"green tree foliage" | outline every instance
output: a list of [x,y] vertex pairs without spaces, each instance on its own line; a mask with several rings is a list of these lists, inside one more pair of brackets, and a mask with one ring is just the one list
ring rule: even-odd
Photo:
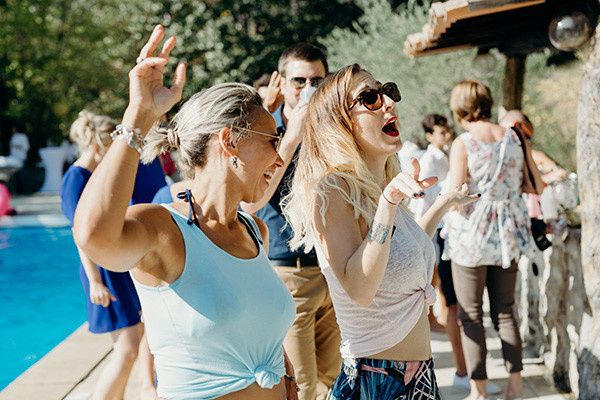
[[[335,69],[357,61],[382,82],[392,80],[398,83],[403,99],[398,108],[403,137],[425,145],[420,122],[425,113],[435,112],[451,117],[448,103],[451,89],[461,79],[479,79],[490,87],[494,96],[496,106],[500,106],[502,100],[501,85],[506,57],[493,50],[487,59],[476,59],[476,51],[472,49],[414,58],[405,55],[403,47],[407,35],[420,31],[426,21],[429,5],[410,0],[394,9],[389,0],[357,0],[364,13],[351,28],[336,28],[320,42],[328,49],[330,63]],[[536,128],[533,146],[542,149],[567,168],[575,170],[575,133],[577,102],[583,63],[579,60],[560,67],[549,67],[546,60],[554,53],[549,49],[543,52],[529,55],[526,63],[524,110],[531,118]],[[456,128],[457,134],[462,130]]]
[[127,74],[148,34],[157,23],[165,24],[168,34],[177,36],[178,42],[173,62],[186,58],[189,65],[187,92],[196,91],[213,83],[232,80],[250,83],[263,73],[275,69],[278,56],[284,48],[297,41],[315,41],[318,37],[326,35],[336,26],[348,26],[361,12],[350,0],[169,0],[130,0],[126,2],[119,0],[8,0],[0,4],[0,119],[5,147],[10,123],[18,123],[29,134],[34,148],[45,145],[47,140],[59,142],[78,112],[85,107],[117,117],[122,113],[126,98]]
[[[0,103],[0,117],[3,122],[4,134],[9,123],[18,123],[30,136],[33,146],[43,145],[47,138],[58,139],[78,111],[99,99],[112,98],[122,78],[122,61],[114,56],[118,53],[116,44],[121,42],[119,27],[127,24],[126,15],[116,2],[97,0],[78,0],[74,1],[52,0],[8,0],[0,9],[0,89],[2,93]],[[113,31],[118,35],[107,35]]]

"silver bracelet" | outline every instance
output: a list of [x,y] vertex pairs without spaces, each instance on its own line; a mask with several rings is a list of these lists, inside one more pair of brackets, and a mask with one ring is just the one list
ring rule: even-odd
[[374,222],[369,231],[368,234],[369,239],[379,244],[384,244],[386,241],[392,228],[392,225],[386,225]]
[[127,145],[135,150],[141,155],[143,147],[146,143],[145,139],[143,138],[139,129],[135,128],[132,129],[123,125],[119,124],[116,128],[110,135],[113,141],[116,140],[121,140],[128,144]]

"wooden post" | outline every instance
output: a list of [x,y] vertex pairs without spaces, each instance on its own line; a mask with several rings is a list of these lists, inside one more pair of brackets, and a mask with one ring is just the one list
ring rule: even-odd
[[599,237],[600,227],[600,171],[600,105],[600,24],[596,30],[596,43],[585,68],[584,76],[582,80],[578,114],[577,139],[577,165],[579,188],[581,203],[580,209],[582,225],[581,250],[582,269],[590,312],[584,314],[581,326],[578,362],[579,382],[579,400],[600,399],[600,241]]
[[505,110],[521,109],[522,107],[523,90],[525,71],[525,67],[526,55],[510,56],[507,55],[505,71],[503,83],[503,106]]

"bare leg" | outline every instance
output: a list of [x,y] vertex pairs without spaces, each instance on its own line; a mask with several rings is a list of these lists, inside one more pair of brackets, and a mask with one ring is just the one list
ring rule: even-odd
[[97,383],[94,391],[93,400],[104,400],[123,399],[128,379],[133,365],[138,354],[138,349],[141,336],[141,324],[136,325],[111,332],[111,337],[113,341],[113,350],[109,361],[103,369]]
[[457,305],[452,305],[447,307],[446,331],[452,347],[454,362],[456,369],[456,375],[462,377],[466,375],[467,371],[465,359],[463,351],[457,314]]
[[515,398],[522,397],[522,380],[520,372],[510,373],[508,381],[506,397],[507,400],[511,400]]
[[487,390],[487,379],[483,380],[471,380],[471,392],[470,399],[475,400],[485,399],[488,397]]
[[[435,315],[434,314],[431,308],[428,317],[430,325],[431,332],[445,333],[445,327],[439,323]],[[432,285],[439,290],[440,286],[440,279],[438,271],[437,265],[436,265],[433,272],[432,281]]]
[[437,317],[438,322],[443,326],[446,327],[447,323],[448,315],[448,308],[444,294],[440,286],[439,288],[438,286],[438,297],[440,300],[440,313]]
[[154,362],[154,358],[149,348],[145,328],[140,342],[139,351],[140,374],[141,390],[141,399],[145,400],[150,399],[155,399],[157,396],[155,384]]

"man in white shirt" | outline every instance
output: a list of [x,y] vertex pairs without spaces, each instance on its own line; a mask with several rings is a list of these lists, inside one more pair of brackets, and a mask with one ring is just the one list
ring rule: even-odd
[[417,144],[408,140],[403,140],[401,149],[399,150],[397,154],[400,164],[401,171],[406,172],[412,171],[411,160],[414,158],[419,159],[424,152]]

